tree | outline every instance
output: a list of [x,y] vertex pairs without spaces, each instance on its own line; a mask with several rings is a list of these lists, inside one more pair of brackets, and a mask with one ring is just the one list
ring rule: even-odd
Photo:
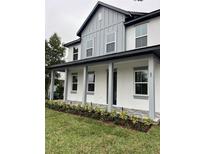
[[[45,40],[45,66],[48,66],[62,63],[66,62],[63,59],[65,52],[65,46],[64,48],[61,42],[61,38],[56,34],[58,33],[54,33],[49,39],[49,41]],[[48,97],[48,90],[50,83],[50,77],[51,79],[50,73],[47,69],[45,72],[45,95],[47,99]],[[54,73],[55,78],[57,78],[61,75],[57,72]]]

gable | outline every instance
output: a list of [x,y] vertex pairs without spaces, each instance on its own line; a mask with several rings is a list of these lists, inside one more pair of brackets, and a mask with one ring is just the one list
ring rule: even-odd
[[[121,23],[125,21],[125,15],[117,12],[105,7],[102,6],[97,9],[95,13],[89,21],[84,28],[81,33],[81,35],[84,35],[96,32],[111,26],[114,25]],[[98,19],[101,18],[101,20]]]
[[[104,22],[108,22],[109,25],[112,21],[112,19],[115,20],[115,18],[120,18],[124,17],[125,19],[125,16],[131,16],[131,13],[129,12],[115,7],[101,2],[98,2],[93,9],[85,21],[80,28],[77,33],[78,36],[81,36],[82,33],[87,26],[89,23],[90,25],[91,20],[93,20],[93,18],[96,18],[96,14],[99,14],[97,13],[102,12],[102,19],[107,20],[109,20]],[[110,20],[109,18],[110,16]]]

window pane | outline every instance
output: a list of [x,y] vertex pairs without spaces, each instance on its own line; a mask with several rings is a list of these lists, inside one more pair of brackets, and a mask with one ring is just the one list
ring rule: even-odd
[[136,38],[136,48],[147,46],[147,36],[143,36],[145,37]]
[[141,26],[141,35],[146,35],[147,33],[147,26],[148,25],[144,24],[142,25]]
[[144,84],[135,84],[135,94],[142,94],[147,95],[147,84],[146,83]]
[[143,72],[135,72],[135,82],[142,82],[142,76],[141,73]]
[[108,34],[107,37],[107,43],[115,41],[115,33],[110,33],[112,34]]
[[139,72],[135,72],[135,82],[147,82],[148,80],[148,75],[147,77],[148,74],[146,70],[143,70]]
[[92,49],[87,49],[87,57],[92,56],[92,50],[94,49],[90,48]]
[[77,91],[77,84],[72,84],[72,89],[73,91]]
[[106,45],[106,51],[109,52],[115,51],[115,42],[111,43],[110,43]]
[[89,73],[88,76],[88,82],[95,82],[95,77],[94,73]]
[[78,48],[73,48],[73,53],[78,53]]
[[73,54],[73,60],[78,60],[78,54]]
[[95,89],[95,85],[93,83],[89,83],[91,84],[88,84],[88,91],[94,91]]
[[93,46],[93,41],[91,40],[89,41],[87,41],[87,48],[92,48]]
[[147,72],[148,71],[143,71],[142,74],[142,82],[147,82],[148,81]]
[[72,82],[78,82],[77,77],[78,76],[73,76]]
[[136,27],[136,37],[139,37],[147,34],[147,24],[142,24],[144,25],[140,25]]

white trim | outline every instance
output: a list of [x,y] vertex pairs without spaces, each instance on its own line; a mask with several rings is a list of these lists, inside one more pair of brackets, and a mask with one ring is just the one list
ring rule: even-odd
[[[133,96],[146,97],[150,96],[149,95],[149,89],[148,91],[149,87],[149,82],[148,81],[146,82],[135,82],[135,72],[139,72],[146,71],[147,73],[147,77],[148,75],[148,69],[136,70],[134,68],[133,75]],[[137,84],[147,84],[147,94],[136,94],[135,91],[135,85]]]
[[[106,33],[105,47],[105,53],[107,54],[108,53],[116,52],[116,36],[116,32],[114,31],[115,32],[110,32]],[[115,43],[115,47],[114,48],[115,50],[113,51],[109,51],[109,52],[106,50],[107,48],[106,49],[107,45],[108,44],[112,44],[110,43]],[[108,42],[107,41],[107,36],[113,33],[114,33],[114,41]]]

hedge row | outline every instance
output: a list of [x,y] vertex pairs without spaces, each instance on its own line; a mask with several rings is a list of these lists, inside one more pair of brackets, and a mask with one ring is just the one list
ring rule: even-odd
[[56,101],[46,101],[46,107],[51,109],[56,110],[61,112],[70,113],[82,116],[88,117],[106,122],[112,122],[115,124],[123,126],[129,128],[141,131],[146,132],[150,129],[153,123],[153,121],[147,117],[142,118],[140,117],[134,116],[130,116],[125,112],[123,111],[119,113],[114,110],[111,113],[106,111],[88,104],[82,105],[78,104],[78,105],[65,104],[64,102]]

